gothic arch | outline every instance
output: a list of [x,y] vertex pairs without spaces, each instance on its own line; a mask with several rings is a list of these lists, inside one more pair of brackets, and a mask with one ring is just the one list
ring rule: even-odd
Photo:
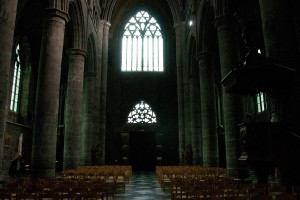
[[[111,21],[112,17],[112,14],[115,8],[115,6],[119,0],[114,0],[110,1],[106,0],[107,1],[103,1],[101,6],[103,10],[101,14],[101,19],[108,21]],[[174,23],[175,24],[182,21],[183,19],[182,12],[180,8],[179,9],[178,1],[176,0],[166,0],[171,10]]]
[[214,14],[214,9],[213,5],[211,1],[206,1],[208,2],[201,1],[199,8],[200,11],[198,11],[199,15],[198,14],[197,19],[199,26],[197,26],[198,45],[198,51],[201,52],[207,51],[210,47],[210,43],[212,39],[211,34],[213,34],[212,32],[215,30],[213,26]]
[[94,37],[92,33],[90,33],[88,38],[87,47],[87,56],[85,68],[85,73],[96,73],[96,52],[95,41]]
[[196,38],[193,36],[191,36],[189,41],[189,54],[188,52],[189,57],[188,59],[189,75],[190,77],[195,76],[199,76],[199,72],[197,60],[196,61],[197,45]]
[[72,44],[73,42],[72,48],[82,49],[86,49],[86,37],[85,28],[84,17],[81,2],[80,0],[71,0],[69,6],[69,13],[71,20],[69,23],[72,23],[73,37],[72,40],[73,38]]

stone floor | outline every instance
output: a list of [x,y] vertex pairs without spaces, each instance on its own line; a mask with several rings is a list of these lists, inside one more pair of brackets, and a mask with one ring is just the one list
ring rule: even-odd
[[121,193],[115,194],[115,200],[165,200],[169,200],[171,199],[169,191],[163,191],[161,188],[159,183],[157,179],[156,180],[155,172],[133,172],[131,179],[129,184],[126,185],[126,191],[125,193]]

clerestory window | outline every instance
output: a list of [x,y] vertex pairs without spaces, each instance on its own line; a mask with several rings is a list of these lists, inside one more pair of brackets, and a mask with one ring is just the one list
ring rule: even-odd
[[149,105],[143,101],[139,102],[141,103],[136,104],[131,112],[129,113],[128,118],[128,123],[157,123],[157,121],[155,113],[154,113]]
[[148,12],[144,11],[140,11],[132,17],[126,25],[124,31],[122,41],[122,63],[121,70],[125,72],[154,72],[160,72],[164,71],[163,62],[163,38],[160,26],[157,22]]
[[16,52],[17,58],[15,62],[14,71],[13,81],[11,97],[10,110],[14,112],[17,112],[18,110],[18,106],[20,90],[21,71],[20,55],[19,54],[20,51],[19,44],[16,49]]

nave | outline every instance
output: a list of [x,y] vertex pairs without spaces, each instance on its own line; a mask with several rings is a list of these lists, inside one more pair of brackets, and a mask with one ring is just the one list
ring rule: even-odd
[[157,179],[156,178],[155,172],[149,171],[141,171],[137,172],[133,172],[130,182],[126,186],[126,191],[125,193],[121,193],[115,194],[115,200],[170,200],[171,196],[169,191],[164,191],[161,187]]

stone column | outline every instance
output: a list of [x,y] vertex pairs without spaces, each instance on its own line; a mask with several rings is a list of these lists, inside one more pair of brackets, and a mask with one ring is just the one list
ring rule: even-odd
[[215,93],[214,68],[212,65],[210,54],[206,52],[202,52],[197,55],[197,57],[199,64],[200,89],[201,97],[201,108],[202,130],[203,154],[203,166],[214,167],[219,166],[219,155],[218,146],[217,123],[216,98]]
[[91,166],[92,164],[93,138],[94,140],[94,112],[95,84],[95,80],[96,74],[92,72],[90,72],[85,74],[84,80],[83,99],[82,123],[81,144],[81,166]]
[[35,112],[34,119],[32,157],[32,177],[55,177],[56,153],[57,129],[58,114],[59,94],[62,54],[65,28],[65,24],[69,19],[67,12],[53,8],[45,10],[46,16],[43,26],[43,32],[39,68],[37,88]]
[[4,137],[6,125],[6,121],[9,104],[10,103],[8,95],[9,91],[9,75],[11,63],[11,55],[13,46],[13,42],[15,26],[16,13],[17,9],[18,0],[0,0],[0,44],[1,48],[0,55],[0,180],[2,180],[2,163],[3,153]]
[[[232,177],[237,176],[238,170],[238,154],[239,134],[237,126],[241,122],[242,118],[242,101],[241,97],[233,94],[226,93],[224,88],[222,89],[223,101],[224,124],[225,130],[226,159],[228,177]],[[240,57],[239,50],[239,41],[237,31],[237,27],[236,20],[229,14],[225,14],[223,15],[219,15],[215,20],[215,25],[217,29],[218,38],[219,42],[219,48],[221,71],[221,75],[223,79],[236,65],[239,61]]]
[[[272,0],[259,0],[261,15],[264,40],[265,52],[267,58],[275,59],[275,61],[288,67],[299,70],[299,49],[297,43],[297,34],[295,22],[292,15],[292,5],[290,1]],[[300,108],[299,104],[300,96],[299,92],[295,92],[300,90],[299,83],[295,81],[291,85],[290,90],[282,91],[279,95],[272,92],[268,92],[269,106],[271,117],[270,122],[281,122],[285,121],[288,123],[293,123],[298,124],[300,119],[299,116]],[[290,92],[293,97],[288,97]],[[290,100],[284,103],[288,99]],[[283,113],[289,113],[286,115]]]
[[[101,88],[102,62],[102,52],[103,44],[102,46],[103,40],[103,28],[104,24],[102,20],[98,22],[97,37],[94,38],[96,39],[95,44],[97,49],[96,60],[95,72],[96,72],[95,84],[94,97],[95,95],[94,102],[94,112],[93,110],[94,116],[94,121],[93,119],[94,126],[94,130],[92,147],[94,151],[99,143],[99,139],[100,115],[100,103],[101,95],[100,97],[101,92]],[[100,165],[100,162],[99,162],[94,159],[92,164],[95,165]]]
[[183,154],[185,146],[185,131],[184,126],[185,128],[184,113],[184,102],[183,81],[183,57],[182,53],[184,44],[184,40],[186,32],[186,23],[184,22],[180,22],[174,25],[176,37],[176,58],[177,78],[177,85],[178,105],[178,116],[179,146],[179,165],[183,165]]
[[289,66],[290,67],[297,65],[298,49],[297,43],[294,41],[297,41],[297,36],[295,26],[295,22],[292,15],[292,6],[289,1],[275,0],[259,0],[261,15],[263,32],[266,57],[275,59],[281,63]]
[[191,134],[191,143],[193,158],[193,160],[192,164],[195,165],[203,165],[203,160],[202,143],[201,122],[201,110],[200,105],[201,107],[199,81],[198,70],[195,70],[191,76],[190,83],[190,114]]
[[65,108],[65,125],[64,148],[64,161],[63,166],[64,170],[72,169],[76,169],[79,167],[81,150],[80,146],[81,140],[81,129],[82,107],[83,85],[84,66],[86,55],[86,51],[79,49],[70,49],[68,53],[69,57],[68,75],[68,79],[66,95]]
[[107,78],[108,58],[108,51],[109,33],[110,23],[105,21],[102,21],[103,25],[103,29],[102,50],[102,57],[101,78],[100,99],[100,115],[99,136],[99,143],[101,150],[100,163],[98,164],[104,165],[105,163],[105,145],[106,125],[106,110],[107,90]]
[[189,72],[186,61],[187,56],[186,53],[187,53],[186,49],[186,45],[182,45],[182,54],[183,66],[182,64],[183,70],[183,93],[184,121],[184,128],[185,144],[184,153],[184,165],[191,165],[192,163],[192,155],[191,132],[191,121],[190,116],[191,112],[190,103],[190,77]]

